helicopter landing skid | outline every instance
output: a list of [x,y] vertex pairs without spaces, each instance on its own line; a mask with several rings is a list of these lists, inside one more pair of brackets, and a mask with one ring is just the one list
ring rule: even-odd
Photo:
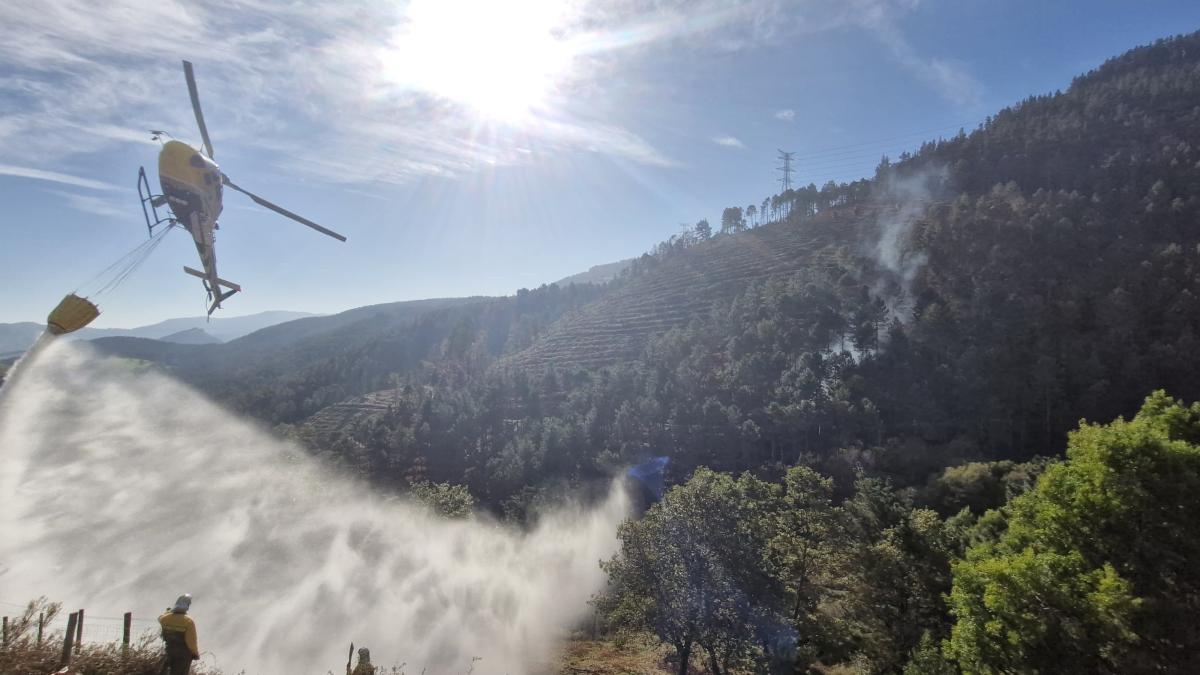
[[144,216],[150,236],[154,235],[154,229],[160,225],[174,226],[178,221],[170,216],[163,217],[158,214],[157,208],[167,205],[168,198],[161,194],[153,194],[144,167],[140,167],[138,175],[138,190]]

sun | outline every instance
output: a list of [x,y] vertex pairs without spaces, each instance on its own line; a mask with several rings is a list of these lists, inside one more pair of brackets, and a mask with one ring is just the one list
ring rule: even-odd
[[569,70],[573,57],[569,43],[559,35],[569,6],[561,0],[523,0],[517,3],[494,0],[414,0],[407,8],[406,20],[382,55],[384,74],[388,81],[464,104],[484,117],[505,122],[521,122],[548,105],[550,96]]

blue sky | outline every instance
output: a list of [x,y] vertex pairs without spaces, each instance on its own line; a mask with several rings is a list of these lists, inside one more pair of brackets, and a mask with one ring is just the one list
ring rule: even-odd
[[[138,166],[156,167],[157,147],[146,130],[163,129],[190,143],[198,140],[179,61],[193,60],[216,159],[235,182],[350,237],[340,244],[227,193],[218,238],[219,272],[245,288],[222,309],[227,317],[277,308],[327,313],[373,303],[433,297],[508,294],[641,252],[702,217],[717,221],[724,206],[758,203],[775,189],[777,147],[798,152],[799,181],[847,180],[870,174],[880,155],[917,147],[921,140],[951,134],[1028,95],[1065,88],[1075,76],[1138,44],[1200,28],[1200,2],[995,2],[980,0],[759,0],[753,3],[718,0],[442,0],[274,5],[264,0],[154,1],[17,0],[0,7],[0,323],[42,319],[54,303],[146,238],[134,183]],[[126,285],[102,298],[99,326],[130,326],[203,313],[203,290],[181,267],[198,263],[187,235],[175,231]]]

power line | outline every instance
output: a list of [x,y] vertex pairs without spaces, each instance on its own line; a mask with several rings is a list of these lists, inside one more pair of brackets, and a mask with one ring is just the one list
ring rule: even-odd
[[866,149],[824,156],[812,156],[806,155],[795,162],[796,166],[801,168],[808,165],[820,165],[850,161],[857,159],[878,160],[883,154],[898,155],[906,151],[915,154],[915,149],[910,145],[898,142],[890,144],[874,146]]
[[[808,176],[815,184],[818,178],[822,181],[846,182],[846,179],[868,178],[872,176],[878,164],[877,158],[883,155],[895,156],[902,153],[902,148],[896,145],[878,146],[854,155],[809,163],[808,155],[794,163],[793,170],[802,184]],[[1047,147],[1073,144],[1077,142],[1070,139],[1059,139],[1052,141],[1046,140],[1041,143]]]
[[930,130],[912,132],[896,136],[865,141],[845,145],[828,147],[814,150],[805,154],[807,156],[817,156],[854,148],[892,142],[919,136],[936,133],[949,130],[974,128],[975,125],[968,123],[957,124]]
[[[870,176],[874,171],[880,156],[902,153],[904,146],[911,142],[903,140],[922,137],[942,131],[975,127],[970,122],[921,131],[917,131],[895,136],[839,146],[831,146],[805,153],[803,157],[786,163],[791,169],[790,173],[801,176],[816,174],[814,178],[823,174],[826,180],[852,176],[856,178]],[[795,184],[789,175],[789,185]]]

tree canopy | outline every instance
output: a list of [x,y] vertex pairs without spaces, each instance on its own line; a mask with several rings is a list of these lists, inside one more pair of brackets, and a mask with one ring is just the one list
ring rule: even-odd
[[954,568],[952,610],[957,619],[949,649],[965,670],[976,672],[1192,672],[1200,668],[1200,633],[1193,618],[1200,603],[1200,542],[1195,535],[1200,509],[1200,405],[1186,406],[1160,391],[1150,396],[1134,419],[1104,425],[1086,424],[1070,435],[1066,461],[1048,468],[1032,491],[1013,500],[1006,510],[1007,528],[998,541],[975,545]]

